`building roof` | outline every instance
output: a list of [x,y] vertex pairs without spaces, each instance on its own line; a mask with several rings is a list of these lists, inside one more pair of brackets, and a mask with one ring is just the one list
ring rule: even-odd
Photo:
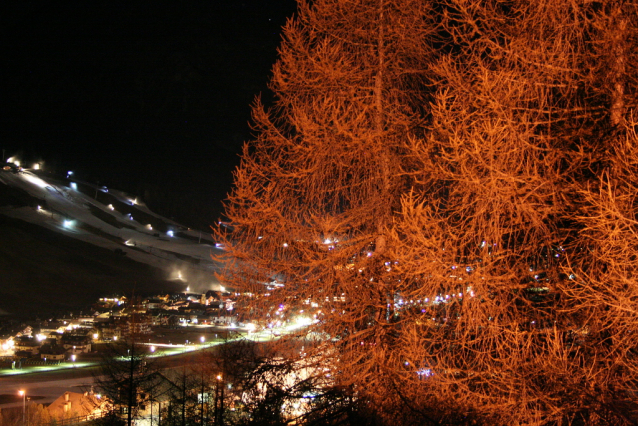
[[44,344],[40,349],[40,354],[43,355],[60,355],[65,353],[65,348],[57,345],[48,344]]
[[82,393],[71,392],[67,391],[47,407],[48,412],[52,417],[59,418],[67,416],[71,413],[75,416],[86,416],[96,414],[101,410],[105,403],[103,400],[96,395],[88,392]]

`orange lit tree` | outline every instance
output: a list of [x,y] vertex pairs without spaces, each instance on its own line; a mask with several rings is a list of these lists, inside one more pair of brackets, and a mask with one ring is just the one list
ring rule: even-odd
[[[335,385],[376,409],[388,421],[417,424],[446,422],[499,424],[624,423],[631,419],[634,345],[629,344],[634,298],[631,245],[621,245],[620,229],[632,228],[631,180],[636,172],[626,154],[635,152],[632,132],[627,132],[635,85],[633,4],[623,2],[490,0],[398,1],[321,0],[300,4],[298,17],[287,25],[271,85],[277,99],[272,110],[254,106],[256,140],[247,144],[226,208],[229,226],[216,232],[226,245],[224,282],[255,295],[254,306],[267,327],[303,314],[318,315],[314,328],[324,333],[324,343],[311,347],[324,354]],[[608,349],[593,350],[600,337],[625,332],[624,339],[607,338]],[[611,158],[602,149],[623,140]],[[621,193],[608,197],[610,185]],[[613,294],[626,287],[622,297]]]
[[585,377],[582,381],[582,397],[595,411],[594,420],[605,414],[598,423],[611,423],[608,418],[617,417],[628,423],[636,424],[637,418],[635,389],[638,384],[637,344],[635,337],[638,315],[638,273],[636,233],[638,229],[636,196],[638,172],[638,141],[635,111],[638,78],[636,40],[637,4],[629,2],[618,1],[599,4],[596,30],[600,40],[595,46],[596,62],[592,63],[591,71],[600,83],[597,93],[606,107],[598,121],[602,129],[583,145],[592,152],[590,163],[595,175],[574,184],[580,198],[576,220],[581,229],[570,250],[571,255],[565,269],[572,279],[569,286],[561,290],[573,303],[566,307],[565,313],[580,320],[580,344],[574,360],[580,364]]
[[[602,4],[565,2],[486,2],[450,1],[441,25],[454,41],[454,48],[432,67],[439,79],[428,136],[421,141],[410,141],[412,157],[423,163],[417,169],[439,173],[423,173],[420,188],[403,196],[403,216],[390,247],[396,247],[404,299],[445,298],[440,304],[419,306],[422,315],[406,316],[398,352],[405,362],[402,381],[411,400],[445,398],[467,417],[488,423],[515,424],[550,424],[564,422],[627,421],[609,394],[610,377],[595,353],[584,353],[585,334],[598,320],[583,309],[581,295],[574,290],[584,284],[568,266],[576,259],[584,264],[591,262],[590,243],[584,242],[579,218],[586,203],[580,191],[602,169],[600,149],[610,142],[605,139],[618,113],[613,87],[608,86],[601,47],[607,39],[608,10]],[[422,369],[421,377],[412,373],[414,368]]]
[[[332,339],[340,338],[342,365],[348,365],[372,378],[379,376],[381,352],[368,350],[375,343],[380,350],[389,326],[387,319],[387,307],[394,299],[391,280],[386,281],[378,272],[389,259],[385,253],[389,232],[403,193],[411,178],[405,172],[404,141],[420,131],[428,98],[428,65],[432,59],[436,25],[429,21],[434,14],[425,1],[385,0],[363,1],[331,0],[299,3],[298,16],[286,25],[271,85],[277,99],[269,111],[258,103],[253,110],[257,139],[245,146],[242,163],[235,175],[235,186],[228,200],[226,213],[234,232],[218,236],[226,239],[228,269],[222,278],[229,286],[263,295],[270,280],[283,280],[284,286],[255,301],[255,312],[261,312],[269,325],[276,324],[278,306],[283,304],[288,316],[316,303],[320,305],[320,320]],[[350,350],[354,344],[365,346],[368,355],[362,357]]]
[[635,105],[635,5],[623,2],[498,2],[450,1],[441,25],[454,41],[454,48],[432,68],[439,78],[428,136],[421,141],[411,140],[412,157],[423,163],[418,169],[439,173],[423,173],[421,188],[403,196],[403,220],[397,225],[391,246],[396,248],[405,299],[419,299],[428,294],[450,299],[435,306],[422,306],[421,316],[406,316],[398,352],[407,365],[422,369],[418,378],[407,367],[402,373],[406,398],[418,412],[420,402],[444,397],[468,418],[492,424],[629,424],[635,421],[636,346],[631,339],[635,324],[636,286],[632,284],[633,248],[629,230],[633,213],[631,180],[636,171],[629,154],[635,152],[635,136],[628,129],[629,105]]

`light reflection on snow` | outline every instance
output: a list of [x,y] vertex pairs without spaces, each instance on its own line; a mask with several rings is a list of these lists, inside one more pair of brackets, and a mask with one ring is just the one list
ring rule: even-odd
[[50,185],[38,177],[29,173],[24,173],[20,176],[25,180],[32,184],[37,186],[41,188],[45,188]]

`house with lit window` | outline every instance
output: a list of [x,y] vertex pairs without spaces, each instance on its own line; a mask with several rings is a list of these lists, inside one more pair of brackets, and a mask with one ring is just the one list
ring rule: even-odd
[[65,358],[66,351],[63,346],[59,346],[54,343],[46,343],[41,346],[40,351],[40,358],[46,361],[63,361]]
[[23,336],[18,337],[14,339],[14,355],[19,356],[30,357],[38,354],[40,349],[40,342],[36,339],[30,336]]
[[65,333],[62,337],[60,344],[65,349],[67,353],[75,354],[80,353],[87,353],[91,351],[91,337],[84,335],[79,335],[69,334]]
[[118,325],[121,329],[124,336],[139,335],[147,335],[152,333],[151,328],[153,323],[153,319],[151,315],[136,313],[134,313],[128,316],[122,317]]

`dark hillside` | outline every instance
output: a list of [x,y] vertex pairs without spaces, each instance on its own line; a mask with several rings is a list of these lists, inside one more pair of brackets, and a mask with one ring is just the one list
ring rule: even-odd
[[86,243],[20,220],[0,216],[0,311],[27,316],[43,316],[50,313],[81,309],[95,302],[97,298],[116,293],[130,295],[133,290],[139,295],[172,291],[177,291],[179,287],[164,279],[164,275],[160,270],[135,261],[113,251]]
[[35,207],[40,204],[43,208],[47,205],[45,200],[38,199],[32,196],[22,189],[8,186],[0,182],[0,206],[10,206],[19,207],[28,206]]

